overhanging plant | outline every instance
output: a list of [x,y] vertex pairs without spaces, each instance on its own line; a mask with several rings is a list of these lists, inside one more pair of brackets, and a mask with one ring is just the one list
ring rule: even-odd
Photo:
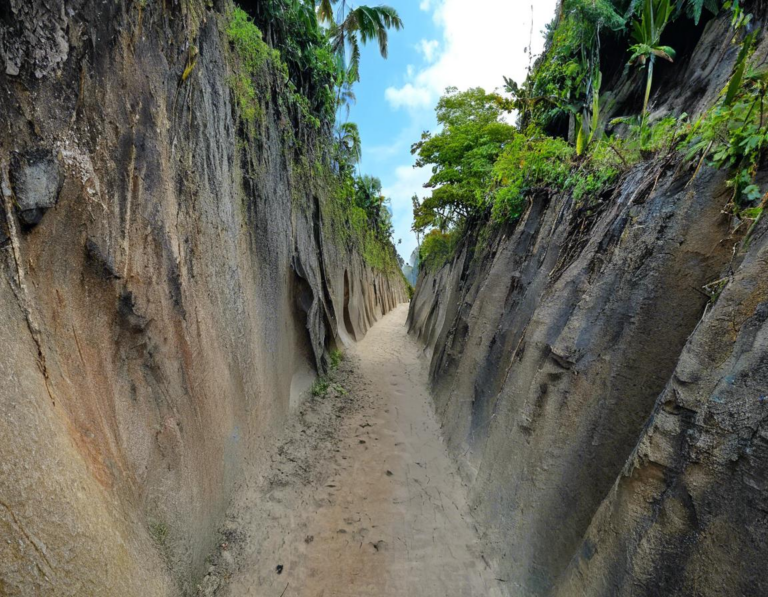
[[661,35],[668,24],[672,15],[674,7],[670,0],[644,0],[643,9],[639,16],[633,23],[632,36],[636,43],[629,48],[631,55],[629,64],[647,68],[646,84],[643,107],[643,122],[645,119],[652,86],[654,67],[657,57],[673,62],[675,57],[675,50],[668,46],[661,45]]

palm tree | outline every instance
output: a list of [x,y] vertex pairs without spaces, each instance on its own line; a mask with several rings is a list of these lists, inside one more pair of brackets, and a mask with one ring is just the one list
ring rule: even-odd
[[668,46],[660,46],[660,39],[663,31],[668,23],[674,8],[670,0],[645,0],[642,13],[634,22],[632,36],[637,43],[628,49],[632,54],[629,62],[630,66],[638,63],[641,67],[647,65],[647,77],[643,108],[643,123],[645,120],[652,84],[654,65],[657,57],[673,62],[675,55],[675,50]]
[[335,17],[333,7],[339,0],[320,0],[317,11],[318,21],[328,23],[332,48],[346,72],[346,80],[351,83],[359,81],[360,43],[365,44],[374,39],[378,42],[381,57],[388,58],[388,29],[401,30],[404,24],[394,8],[383,5],[373,7],[363,6],[348,9],[347,0],[342,0]]
[[356,103],[356,96],[352,89],[354,83],[344,75],[341,79],[341,81],[338,86],[337,101],[337,108],[344,106],[346,107],[346,112],[347,118],[349,117],[351,105]]
[[350,122],[345,122],[337,126],[336,132],[337,160],[340,170],[351,169],[361,160],[361,141],[357,124]]
[[382,185],[379,178],[367,175],[363,175],[355,178],[355,203],[366,212],[370,228],[380,234],[382,238],[388,238],[392,233],[392,229],[391,214],[388,207],[389,200],[382,193]]
[[380,179],[369,175],[362,175],[356,179],[355,183],[356,189],[356,201],[358,206],[366,210],[371,217],[376,217],[379,206],[384,198],[381,194],[382,186]]

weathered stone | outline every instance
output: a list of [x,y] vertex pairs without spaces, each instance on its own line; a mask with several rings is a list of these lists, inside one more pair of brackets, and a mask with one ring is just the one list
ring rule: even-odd
[[[448,443],[469,486],[471,508],[487,542],[485,553],[497,560],[514,596],[605,597],[768,595],[765,559],[768,549],[768,445],[764,436],[768,410],[768,221],[754,228],[747,250],[722,214],[728,174],[703,167],[693,181],[683,162],[666,167],[652,159],[628,172],[611,198],[590,198],[595,219],[588,221],[568,193],[535,195],[522,218],[475,247],[471,229],[453,262],[437,271],[421,272],[409,315],[410,331],[421,340],[429,357],[435,404]],[[700,43],[654,100],[659,110],[700,114],[714,104],[732,72],[735,48],[713,54],[730,28],[726,15],[709,22]],[[729,281],[714,305],[699,289],[717,279]],[[756,56],[768,55],[768,41],[762,37]]]
[[24,224],[38,224],[45,210],[54,206],[57,201],[62,178],[58,161],[47,151],[34,151],[25,155],[16,157],[11,174],[12,183],[18,209],[23,216]]
[[[302,144],[289,145],[300,130],[286,131],[296,117],[279,98],[285,90],[283,78],[267,67],[256,81],[261,111],[258,139],[245,134],[229,86],[235,73],[225,33],[228,2],[218,2],[219,13],[203,0],[137,3],[63,0],[12,0],[13,12],[0,8],[0,44],[20,73],[14,82],[0,72],[0,147],[11,152],[12,184],[22,224],[31,225],[56,203],[60,176],[65,177],[58,204],[35,233],[21,239],[21,260],[3,259],[0,280],[24,278],[25,295],[13,284],[0,283],[0,383],[0,592],[21,596],[110,595],[151,597],[196,594],[245,459],[260,452],[268,438],[281,429],[302,397],[300,381],[324,372],[330,348],[363,336],[375,320],[405,298],[400,278],[374,271],[356,250],[340,242],[326,215],[329,196],[295,165],[322,158],[314,129],[301,125]],[[185,39],[201,49],[193,77],[177,89],[188,55]],[[73,47],[64,53],[61,32]]]
[[27,0],[8,0],[4,11],[5,23],[0,19],[0,55],[5,65],[5,75],[17,77],[26,66],[39,79],[53,72],[62,65],[69,55],[70,43],[67,33],[67,11],[71,14],[81,4],[80,0],[74,0],[66,4],[61,0],[53,0],[45,2],[31,2]]

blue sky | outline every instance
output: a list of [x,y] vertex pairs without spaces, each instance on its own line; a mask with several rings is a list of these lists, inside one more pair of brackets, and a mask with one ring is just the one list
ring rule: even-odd
[[449,85],[464,89],[477,86],[490,90],[502,87],[504,75],[523,81],[530,58],[523,52],[529,43],[533,15],[533,40],[534,56],[541,51],[543,27],[554,16],[555,0],[514,0],[385,0],[397,10],[405,24],[404,30],[390,33],[388,60],[382,60],[374,43],[362,49],[361,80],[355,87],[357,102],[351,109],[350,120],[358,123],[362,139],[363,154],[361,172],[380,177],[385,193],[392,201],[395,243],[401,239],[398,251],[407,261],[416,245],[416,237],[410,230],[412,219],[411,197],[415,193],[423,198],[430,192],[422,186],[429,177],[429,171],[414,169],[410,146],[419,139],[422,131],[435,129],[434,108],[442,91]]

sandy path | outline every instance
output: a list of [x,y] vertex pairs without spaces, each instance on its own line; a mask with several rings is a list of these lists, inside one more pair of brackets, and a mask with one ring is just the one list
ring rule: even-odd
[[230,515],[231,541],[218,572],[224,577],[231,576],[216,595],[272,597],[460,597],[501,595],[500,585],[485,562],[465,504],[464,489],[442,442],[426,388],[426,369],[415,342],[404,332],[408,305],[402,305],[378,322],[362,342],[352,348],[336,379],[350,393],[318,400],[301,414],[288,439],[271,458],[280,475],[262,479],[246,489]]

